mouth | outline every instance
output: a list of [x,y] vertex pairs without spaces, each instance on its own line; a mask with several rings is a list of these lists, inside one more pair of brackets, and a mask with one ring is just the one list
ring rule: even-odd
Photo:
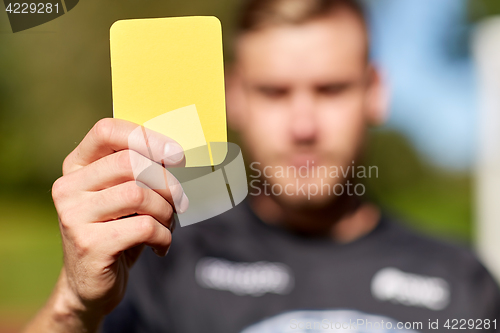
[[317,154],[311,153],[300,153],[296,154],[293,154],[290,159],[289,161],[289,165],[296,167],[296,168],[303,167],[311,168],[315,166],[320,165],[320,160]]

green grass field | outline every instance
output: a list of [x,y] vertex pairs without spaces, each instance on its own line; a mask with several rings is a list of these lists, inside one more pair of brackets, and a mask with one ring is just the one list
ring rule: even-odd
[[2,212],[0,218],[0,332],[8,330],[4,327],[18,328],[23,325],[36,311],[48,296],[57,278],[62,262],[62,253],[56,212],[51,203],[50,192],[24,195],[0,194],[0,208]]

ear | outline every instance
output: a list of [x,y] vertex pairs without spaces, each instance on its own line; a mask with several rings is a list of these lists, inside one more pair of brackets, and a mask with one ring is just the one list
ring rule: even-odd
[[367,95],[367,120],[369,124],[375,126],[383,124],[387,120],[389,112],[389,92],[382,75],[379,69],[374,65],[370,63],[368,70],[368,77],[369,83]]
[[226,81],[226,103],[227,115],[229,127],[233,130],[237,132],[241,129],[244,123],[245,105],[245,97],[242,79],[238,69],[237,65],[233,64],[233,65],[227,67],[226,70],[225,83]]

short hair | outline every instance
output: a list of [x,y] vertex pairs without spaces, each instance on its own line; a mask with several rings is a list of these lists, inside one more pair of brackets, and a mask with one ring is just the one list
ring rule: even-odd
[[240,34],[257,30],[272,26],[287,25],[297,25],[341,11],[346,10],[355,15],[360,21],[367,31],[367,21],[364,10],[360,3],[356,0],[246,0],[241,9],[237,27]]

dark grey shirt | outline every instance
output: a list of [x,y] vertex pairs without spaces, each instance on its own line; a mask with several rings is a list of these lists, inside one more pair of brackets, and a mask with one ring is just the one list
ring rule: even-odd
[[327,238],[305,237],[281,228],[264,224],[244,202],[232,210],[210,220],[194,225],[176,229],[170,251],[165,258],[159,258],[150,251],[145,251],[131,272],[127,291],[122,303],[105,319],[104,333],[153,332],[199,333],[204,332],[224,333],[230,332],[260,333],[341,331],[342,326],[346,332],[399,332],[405,328],[420,332],[443,332],[454,327],[467,332],[500,332],[500,295],[498,287],[488,272],[468,250],[431,240],[409,231],[384,216],[371,233],[349,244],[338,244]]

